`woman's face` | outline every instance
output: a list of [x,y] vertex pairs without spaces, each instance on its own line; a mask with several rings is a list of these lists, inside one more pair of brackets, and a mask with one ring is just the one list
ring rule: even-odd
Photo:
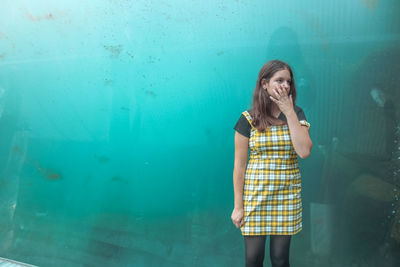
[[274,98],[276,94],[274,93],[273,88],[278,89],[276,88],[280,88],[284,90],[289,94],[291,85],[291,76],[289,71],[285,69],[282,70],[278,71],[271,77],[271,78],[268,83],[264,78],[262,81],[262,85],[263,89],[267,90],[268,94],[273,96]]

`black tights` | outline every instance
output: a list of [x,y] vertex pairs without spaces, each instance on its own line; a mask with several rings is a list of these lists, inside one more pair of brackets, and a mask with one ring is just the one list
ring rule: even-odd
[[[291,237],[291,235],[270,235],[270,256],[272,267],[289,267],[289,252]],[[265,251],[266,235],[262,236],[244,236],[245,242],[245,257],[246,267],[262,267],[264,258]]]

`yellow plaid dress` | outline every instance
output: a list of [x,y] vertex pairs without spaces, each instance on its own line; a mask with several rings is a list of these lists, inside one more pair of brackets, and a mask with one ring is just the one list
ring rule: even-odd
[[[299,232],[302,228],[301,176],[300,174],[297,156],[291,141],[288,125],[270,126],[263,132],[258,131],[252,124],[252,118],[248,111],[244,111],[243,114],[249,122],[252,128],[250,134],[249,143],[250,155],[246,170],[243,196],[244,212],[244,224],[241,228],[242,235],[293,235]],[[309,123],[303,120],[300,123],[309,127]]]

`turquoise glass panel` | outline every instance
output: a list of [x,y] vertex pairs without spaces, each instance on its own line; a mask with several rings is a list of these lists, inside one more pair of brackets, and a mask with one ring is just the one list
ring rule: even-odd
[[[292,266],[400,266],[400,207],[398,202],[400,186],[400,77],[400,2],[395,0],[282,1],[240,0],[169,1],[115,0],[93,1],[62,0],[54,1],[3,0],[0,4],[0,257],[39,266],[244,266],[244,239],[230,218],[233,207],[234,126],[242,111],[249,109],[258,73],[262,65],[270,59],[280,59],[292,65],[298,92],[297,103],[304,111],[309,122],[313,148],[310,158],[299,160],[302,174],[303,230],[292,238],[290,257]],[[267,242],[265,266],[270,266],[269,251]]]

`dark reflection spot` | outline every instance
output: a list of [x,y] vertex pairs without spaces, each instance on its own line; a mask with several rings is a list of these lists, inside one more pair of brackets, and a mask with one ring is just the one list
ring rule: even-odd
[[206,135],[209,140],[212,140],[212,132],[210,128],[206,127],[204,130]]
[[225,52],[221,51],[216,54],[219,56],[220,56],[224,54],[224,53]]
[[146,90],[145,92],[147,96],[148,95],[154,97],[156,97],[157,96],[155,92],[150,90]]
[[361,1],[365,6],[371,10],[375,10],[378,4],[379,0],[361,0]]
[[106,79],[108,78],[104,79],[104,83],[107,87],[108,86],[113,84],[113,80],[111,79]]
[[123,179],[119,176],[113,176],[112,179],[112,181],[120,181]]
[[45,172],[46,176],[45,174],[45,177],[50,180],[55,180],[61,178],[61,175],[58,173],[57,173],[50,169],[46,169]]
[[53,20],[54,18],[53,14],[51,13],[41,16],[33,16],[32,14],[28,14],[29,19],[32,21],[36,22],[44,20]]
[[134,57],[134,55],[128,52],[125,53],[129,54],[127,55],[133,59]]
[[122,106],[120,109],[124,111],[130,111],[130,108]]
[[108,163],[110,160],[111,159],[106,156],[102,155],[94,155],[95,158],[99,163],[104,164]]
[[108,51],[110,52],[110,57],[113,58],[118,58],[123,49],[123,46],[121,45],[104,45],[104,48]]
[[126,180],[122,177],[118,175],[113,176],[111,179],[113,182],[117,182],[125,184],[129,183],[126,181],[128,180]]
[[20,147],[16,145],[16,147],[15,145],[12,149],[12,152],[17,153],[21,153],[22,152]]
[[33,161],[33,165],[38,172],[45,178],[49,180],[57,180],[63,177],[62,176],[62,175],[54,170],[53,169],[41,166],[41,164],[37,161]]

